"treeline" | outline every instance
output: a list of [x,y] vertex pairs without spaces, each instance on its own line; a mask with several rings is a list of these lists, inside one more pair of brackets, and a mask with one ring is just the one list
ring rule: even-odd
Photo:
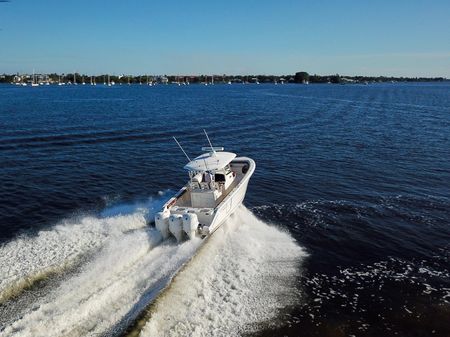
[[360,83],[369,82],[367,83],[382,82],[426,82],[445,81],[446,79],[442,77],[405,77],[383,76],[343,76],[338,74],[332,75],[310,75],[306,72],[297,72],[294,76],[289,78],[289,82],[296,83],[347,83],[351,82]]
[[[109,81],[117,84],[176,83],[188,82],[193,83],[277,83],[352,83],[397,82],[420,82],[445,81],[446,79],[442,77],[404,77],[382,76],[343,76],[338,74],[330,75],[311,75],[303,71],[294,74],[278,75],[157,75],[140,75],[136,76],[130,75],[112,75],[104,74],[100,75],[78,74],[80,73],[60,74],[55,73],[47,74],[39,74],[35,75],[36,81],[43,81],[52,83],[65,82],[77,83],[80,84],[84,82],[88,85],[91,81],[98,84],[107,83],[109,76]],[[29,74],[4,74],[0,76],[0,83],[29,82],[33,79],[33,75]]]

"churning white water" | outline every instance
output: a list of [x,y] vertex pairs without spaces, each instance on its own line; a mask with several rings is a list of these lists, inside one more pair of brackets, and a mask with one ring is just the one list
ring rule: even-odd
[[[62,223],[33,237],[20,237],[0,247],[0,299],[5,302],[14,297],[26,296],[23,289],[32,288],[34,281],[51,277],[55,274],[61,274],[72,265],[79,264],[75,272],[70,273],[59,283],[20,311],[20,315],[4,322],[0,317],[0,336],[92,336],[104,333],[113,333],[145,307],[170,280],[184,263],[196,253],[201,244],[199,239],[177,244],[173,241],[161,242],[161,237],[157,231],[146,226],[146,219],[161,205],[161,200],[151,200],[146,204],[118,207],[109,210],[98,217],[90,216]],[[163,294],[152,308],[152,315],[141,335],[228,335],[251,329],[253,324],[268,320],[295,297],[292,293],[292,283],[304,253],[289,235],[256,219],[249,210],[242,207],[206,244]]]
[[128,232],[134,230],[146,228],[147,219],[153,216],[154,210],[159,208],[166,198],[162,191],[157,198],[151,198],[144,202],[118,205],[107,209],[99,216],[86,216],[65,220],[53,227],[40,231],[35,235],[23,235],[5,244],[0,246],[0,303],[14,296],[18,295],[26,288],[32,286],[35,281],[41,280],[52,274],[60,273],[78,263],[89,255],[96,252],[106,243],[115,238],[120,238]]
[[151,317],[141,332],[141,336],[234,336],[257,329],[260,324],[268,321],[277,315],[278,310],[298,301],[300,295],[295,292],[294,282],[299,270],[301,260],[306,254],[294,241],[290,235],[257,219],[247,208],[241,207],[224,226],[218,230],[190,264],[176,278],[170,288],[157,302],[152,311]]

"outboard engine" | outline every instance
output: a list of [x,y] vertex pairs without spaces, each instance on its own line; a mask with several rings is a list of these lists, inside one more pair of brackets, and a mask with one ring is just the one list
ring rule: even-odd
[[156,229],[160,232],[164,240],[168,238],[169,236],[169,212],[158,212],[155,216],[155,225]]
[[197,230],[198,228],[199,223],[197,215],[194,213],[187,213],[183,214],[183,229],[190,239],[194,238]]
[[169,228],[170,232],[174,235],[178,242],[182,241],[183,231],[183,226],[182,215],[178,214],[171,214],[169,218]]

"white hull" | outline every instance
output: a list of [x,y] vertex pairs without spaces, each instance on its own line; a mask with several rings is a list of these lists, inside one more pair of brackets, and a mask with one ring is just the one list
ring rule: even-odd
[[[241,205],[245,197],[250,177],[253,173],[255,168],[255,164],[253,160],[245,158],[252,162],[251,167],[242,181],[236,187],[222,202],[216,209],[216,213],[212,222],[210,226],[212,233],[223,224],[223,223],[228,217],[234,213],[237,208]],[[241,159],[240,157],[236,159]]]

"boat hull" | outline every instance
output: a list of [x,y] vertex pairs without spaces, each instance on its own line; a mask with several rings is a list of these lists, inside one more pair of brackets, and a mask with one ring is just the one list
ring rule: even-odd
[[[242,203],[245,197],[247,191],[249,180],[253,173],[255,169],[255,162],[249,158],[244,159],[249,162],[249,170],[241,181],[227,196],[215,209],[215,215],[212,222],[210,226],[210,232],[212,233],[220,227],[235,211]],[[240,162],[245,158],[237,158]]]

